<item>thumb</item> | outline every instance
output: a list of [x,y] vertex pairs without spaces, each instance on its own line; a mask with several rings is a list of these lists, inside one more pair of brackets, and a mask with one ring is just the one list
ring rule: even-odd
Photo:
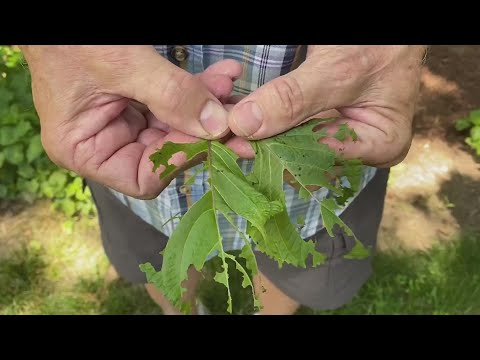
[[222,137],[228,130],[227,113],[219,100],[208,89],[201,79],[176,66],[158,54],[153,47],[144,50],[140,60],[133,67],[131,74],[126,82],[127,96],[147,105],[151,112],[160,120],[173,128],[190,135],[209,139]]
[[270,137],[288,130],[321,112],[341,106],[353,100],[351,86],[339,86],[342,82],[332,74],[332,70],[326,71],[318,64],[305,62],[298,68],[290,73],[272,80],[256,90],[236,105],[232,110],[229,116],[229,126],[233,133],[239,136],[248,137],[252,139],[260,139]]

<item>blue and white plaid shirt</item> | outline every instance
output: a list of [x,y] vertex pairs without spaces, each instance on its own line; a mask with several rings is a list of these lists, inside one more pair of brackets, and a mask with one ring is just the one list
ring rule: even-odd
[[[194,74],[202,72],[210,65],[224,59],[235,59],[243,65],[243,76],[234,83],[233,95],[247,95],[265,83],[292,70],[297,63],[300,47],[296,45],[189,45],[184,47],[188,56],[181,62],[177,61],[172,54],[175,46],[165,45],[154,46],[159,54],[167,58],[173,63]],[[133,198],[112,190],[113,194],[136,214],[164,234],[170,236],[180,220],[176,217],[183,215],[209,188],[207,170],[196,174],[193,185],[185,185],[185,181],[189,179],[201,165],[199,165],[186,171],[171,182],[169,186],[156,198],[152,200],[141,200]],[[305,224],[300,233],[303,238],[307,238],[322,230],[323,226],[318,203],[312,199],[307,201],[299,199],[298,191],[284,182],[286,202],[291,221],[296,223],[300,215],[305,220]],[[223,218],[218,218],[225,251],[242,249],[243,240],[232,226]],[[365,167],[362,182],[358,194],[375,175],[376,169],[371,167]],[[241,160],[239,165],[246,174],[252,169],[253,160]],[[330,194],[323,188],[315,192],[316,198],[321,200]],[[244,230],[246,226],[245,220],[239,217],[234,218],[239,229]],[[351,202],[353,198],[344,206],[336,212],[339,216]]]

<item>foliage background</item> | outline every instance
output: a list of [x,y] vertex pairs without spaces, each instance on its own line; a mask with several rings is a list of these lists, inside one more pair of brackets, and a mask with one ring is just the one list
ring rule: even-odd
[[0,46],[0,200],[23,200],[31,203],[37,199],[47,198],[52,200],[52,207],[63,212],[68,216],[93,214],[94,210],[89,189],[82,186],[82,179],[72,172],[60,169],[49,160],[41,144],[40,123],[33,104],[30,85],[30,77],[19,49],[11,46]]

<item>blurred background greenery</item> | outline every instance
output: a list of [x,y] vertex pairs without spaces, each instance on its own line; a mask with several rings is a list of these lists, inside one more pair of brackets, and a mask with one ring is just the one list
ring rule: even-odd
[[[432,46],[423,74],[420,101],[415,117],[415,135],[411,150],[405,161],[392,169],[374,266],[376,272],[351,303],[336,311],[318,312],[305,308],[298,310],[300,314],[480,314],[480,160],[480,94],[480,46]],[[19,50],[12,46],[0,46],[0,314],[160,314],[160,310],[149,298],[142,286],[132,286],[118,277],[103,253],[95,210],[88,188],[83,188],[81,179],[73,173],[59,168],[48,159],[41,145],[39,121],[33,105],[28,70]],[[200,291],[203,301],[216,313],[225,314],[225,294],[221,285],[210,280],[218,264],[214,261],[208,265]],[[241,287],[238,275],[235,271],[232,275],[237,302],[233,312],[240,314],[252,311],[249,296]]]

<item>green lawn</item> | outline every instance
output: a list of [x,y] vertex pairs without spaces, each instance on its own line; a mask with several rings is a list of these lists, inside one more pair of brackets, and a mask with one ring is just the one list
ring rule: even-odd
[[[161,314],[160,310],[149,298],[141,286],[132,286],[119,279],[105,281],[108,263],[97,239],[87,239],[73,235],[68,229],[63,231],[58,231],[58,235],[39,241],[34,232],[23,244],[0,259],[0,314]],[[466,235],[426,252],[394,252],[378,254],[375,259],[375,273],[351,304],[335,311],[317,312],[302,308],[298,314],[480,314],[480,233]],[[212,262],[207,268],[206,277],[200,291],[203,301],[216,313],[225,313],[225,295],[223,286],[209,280],[217,264]],[[233,297],[238,300],[234,307],[234,313],[249,313],[251,306],[249,295],[239,285],[239,277],[235,271],[232,275],[235,282]]]

